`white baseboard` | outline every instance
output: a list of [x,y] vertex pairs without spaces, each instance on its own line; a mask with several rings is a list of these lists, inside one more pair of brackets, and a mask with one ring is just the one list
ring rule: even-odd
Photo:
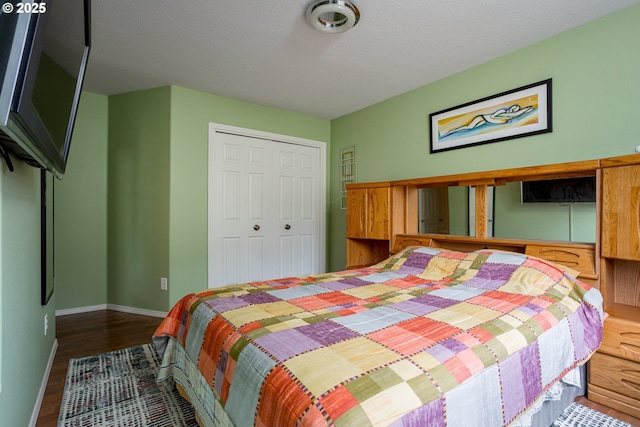
[[80,307],[69,309],[56,310],[55,315],[60,316],[104,310],[110,310],[141,315],[164,318],[169,312],[165,312],[131,307],[112,304],[103,304],[99,305]]
[[58,345],[57,338],[53,344],[47,366],[46,370],[43,377],[39,393],[34,407],[29,425],[31,427],[35,427],[37,422],[43,399],[46,389],[57,349]]
[[60,316],[90,312],[94,311],[107,310],[107,304],[100,304],[102,305],[87,306],[68,309],[55,310],[55,315],[56,317]]
[[111,310],[134,314],[163,318],[167,316],[168,312],[157,311],[132,307],[111,304],[107,304],[106,309]]

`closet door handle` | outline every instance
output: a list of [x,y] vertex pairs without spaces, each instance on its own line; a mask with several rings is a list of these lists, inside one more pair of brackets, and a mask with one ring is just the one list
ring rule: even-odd
[[256,231],[260,230],[261,227],[260,226],[256,224],[256,225],[253,226],[253,229]]
[[291,229],[291,226],[288,224],[287,223],[284,227],[285,230],[287,230]]

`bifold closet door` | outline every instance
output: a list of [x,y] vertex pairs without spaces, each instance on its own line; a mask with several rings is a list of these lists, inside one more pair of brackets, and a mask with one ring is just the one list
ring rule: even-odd
[[210,234],[209,270],[209,288],[239,283],[319,273],[319,168],[319,149],[312,147],[227,133],[216,133],[210,146],[213,151],[210,183],[213,187],[214,202],[210,201],[210,226],[215,227]]

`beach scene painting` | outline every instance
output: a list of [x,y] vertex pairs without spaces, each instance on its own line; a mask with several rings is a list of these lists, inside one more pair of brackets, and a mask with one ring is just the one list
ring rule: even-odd
[[551,78],[544,81],[525,86],[495,95],[434,113],[430,115],[430,125],[431,153],[543,133],[552,131],[551,110]]

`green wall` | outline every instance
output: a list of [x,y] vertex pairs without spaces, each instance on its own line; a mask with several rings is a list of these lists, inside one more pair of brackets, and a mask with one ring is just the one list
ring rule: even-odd
[[187,293],[207,288],[207,196],[208,150],[208,126],[209,122],[252,129],[320,141],[330,142],[330,121],[222,97],[174,86],[171,90],[171,124],[170,245],[170,270],[169,291],[172,304]]
[[[0,410],[2,426],[28,426],[44,376],[54,343],[55,335],[55,293],[46,306],[41,306],[40,253],[40,171],[18,161],[14,159],[14,171],[10,172],[3,161],[0,167],[0,378]],[[44,315],[49,319],[49,333],[44,335]]]
[[54,180],[54,243],[56,310],[105,304],[107,300],[107,158],[108,136],[108,96],[84,92],[81,99],[68,160],[68,164],[63,181]]
[[[635,6],[433,83],[332,121],[331,132],[332,155],[330,172],[332,193],[329,210],[332,220],[330,232],[329,268],[335,270],[345,265],[345,211],[340,209],[338,152],[341,148],[356,144],[359,182],[390,180],[584,160],[632,153],[638,143],[636,127],[636,107],[640,93],[640,56],[636,55],[640,31],[640,6]],[[429,154],[428,114],[548,78],[553,78],[553,132],[545,134],[433,154]],[[529,227],[544,228],[547,224],[534,221]]]
[[170,165],[170,87],[164,87],[155,89],[113,96],[109,97],[108,158],[108,291],[108,304],[151,310],[168,310],[168,294],[160,289],[160,277],[168,277],[169,269],[168,241],[169,237]]

